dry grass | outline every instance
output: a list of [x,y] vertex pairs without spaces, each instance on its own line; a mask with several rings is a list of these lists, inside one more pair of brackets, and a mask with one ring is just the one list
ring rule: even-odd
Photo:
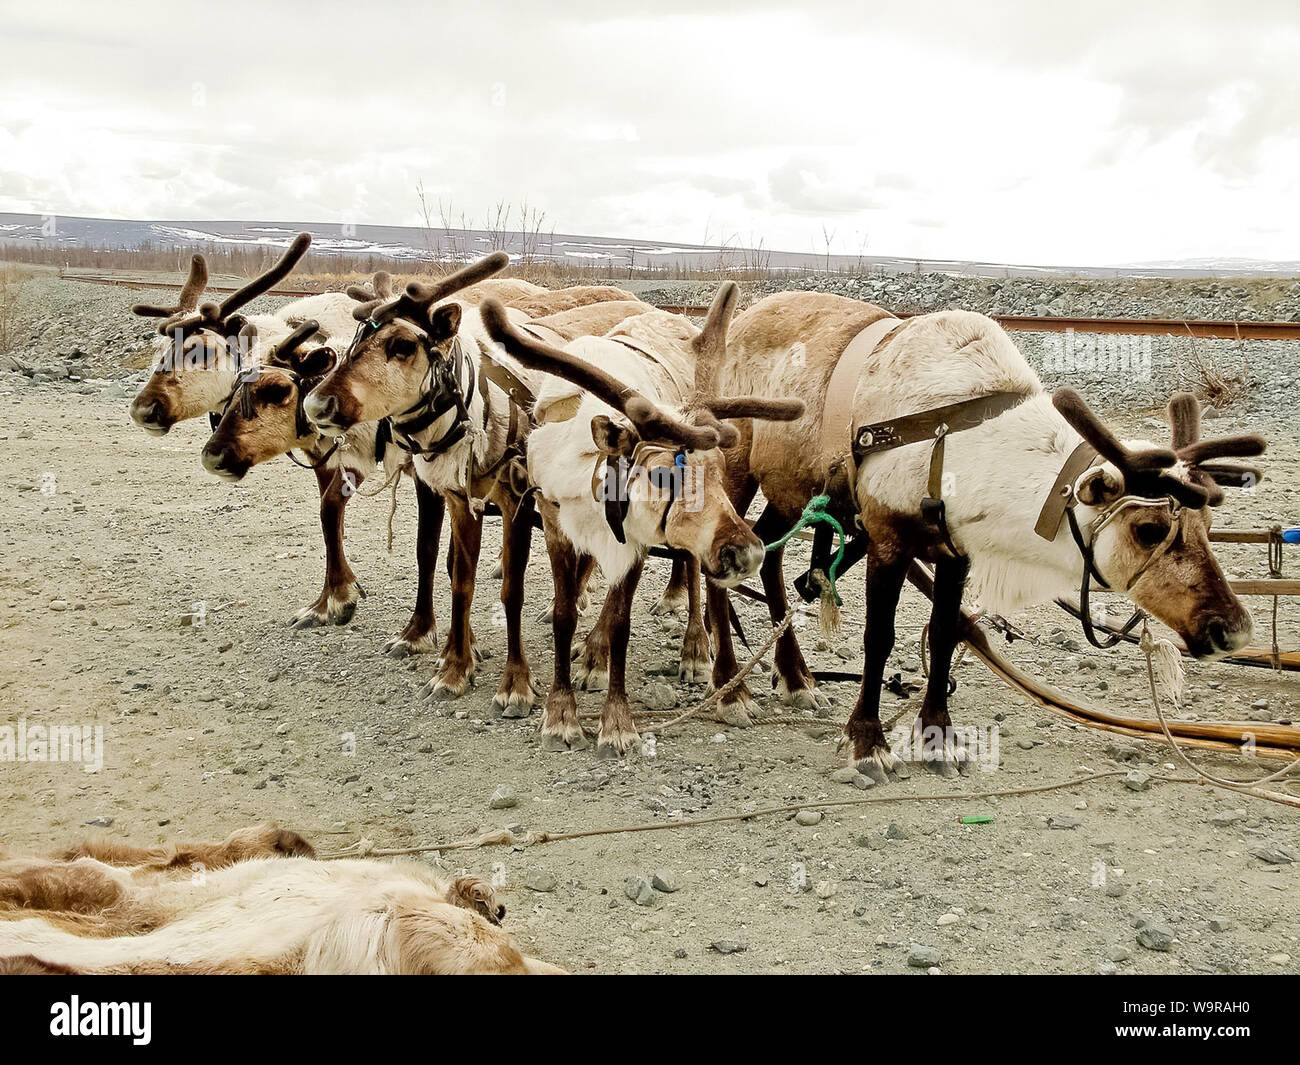
[[17,328],[22,298],[20,284],[34,276],[33,272],[6,265],[0,265],[0,355],[8,354],[16,345],[17,335]]
[[1193,392],[1201,400],[1221,410],[1241,400],[1249,389],[1251,379],[1249,361],[1243,344],[1238,343],[1239,366],[1235,369],[1227,369],[1208,347],[1203,347],[1189,330],[1187,356],[1181,362],[1180,368],[1184,378]]

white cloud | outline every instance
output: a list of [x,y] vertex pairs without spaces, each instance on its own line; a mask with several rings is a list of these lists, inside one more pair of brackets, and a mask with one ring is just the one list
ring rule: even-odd
[[0,81],[0,209],[130,217],[412,224],[419,220],[415,186],[476,222],[496,203],[528,199],[557,231],[687,242],[732,239],[796,251],[823,250],[823,232],[835,231],[837,252],[1078,264],[1200,256],[1295,257],[1300,169],[1300,95],[1293,56],[1300,52],[1300,15],[1284,1],[1226,5],[1190,0],[1176,14],[1146,14],[1113,0],[1068,8],[1030,3],[891,5],[864,16],[861,4],[832,0],[813,9],[754,0],[741,7],[717,0],[519,5],[489,2],[438,11],[380,0],[361,6],[326,0],[296,10],[242,1],[204,12],[169,4],[24,6],[6,13],[7,60]]

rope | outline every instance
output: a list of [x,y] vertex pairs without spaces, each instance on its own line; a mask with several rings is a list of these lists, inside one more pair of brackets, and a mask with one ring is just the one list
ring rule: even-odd
[[391,503],[387,521],[387,552],[392,554],[394,535],[393,524],[397,508],[397,498],[398,486],[404,466],[399,466],[379,488],[372,492],[364,492],[358,487],[355,493],[366,498],[372,498],[381,494],[387,489],[391,488]]
[[1166,739],[1180,761],[1190,769],[1200,779],[1213,786],[1251,795],[1290,806],[1300,808],[1300,798],[1262,789],[1258,785],[1276,781],[1291,774],[1300,764],[1300,759],[1296,759],[1274,773],[1249,781],[1241,781],[1218,777],[1203,770],[1190,759],[1179,745],[1169,729],[1158,694],[1155,674],[1154,655],[1159,643],[1152,635],[1144,622],[1142,635],[1139,644],[1145,655],[1150,693],[1157,718]]
[[[599,836],[669,830],[793,813],[808,809],[822,809],[883,804],[974,800],[1031,795],[1066,789],[1104,779],[1125,775],[1127,770],[1113,770],[1088,774],[1069,780],[1051,784],[995,791],[922,795],[875,796],[855,799],[827,800],[762,808],[747,812],[665,822],[583,830],[566,833],[536,832],[520,837],[506,829],[491,830],[476,837],[444,843],[402,848],[375,848],[370,840],[363,839],[339,852],[321,856],[321,861],[359,857],[391,857],[477,848],[490,845],[529,846]],[[1193,778],[1154,777],[1158,782],[1193,783]]]
[[829,568],[828,577],[831,589],[838,604],[841,600],[834,588],[834,583],[845,552],[845,534],[842,526],[826,509],[830,501],[829,494],[820,494],[813,497],[803,510],[796,524],[783,536],[771,544],[765,546],[765,551],[770,552],[782,547],[794,536],[808,526],[820,522],[829,524],[839,537],[839,544],[837,552]]

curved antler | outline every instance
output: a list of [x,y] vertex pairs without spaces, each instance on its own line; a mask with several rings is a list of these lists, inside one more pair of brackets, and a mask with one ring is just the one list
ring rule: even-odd
[[268,270],[223,300],[217,308],[215,318],[224,319],[234,312],[271,289],[286,277],[305,254],[311,243],[311,235],[304,232],[295,237],[279,261]]
[[132,312],[138,316],[169,318],[190,313],[196,308],[208,282],[208,270],[205,258],[200,253],[192,256],[189,275],[180,292],[176,306],[169,308],[158,305],[137,304],[132,307]]
[[1256,467],[1206,461],[1223,457],[1244,458],[1261,455],[1266,450],[1266,441],[1258,434],[1245,434],[1200,441],[1200,406],[1192,393],[1176,393],[1170,400],[1169,409],[1174,449],[1179,460],[1187,466],[1189,477],[1206,491],[1209,506],[1219,506],[1226,497],[1220,486],[1241,487],[1258,483],[1263,477]]
[[509,320],[504,307],[496,299],[488,298],[480,305],[479,311],[488,333],[522,364],[564,379],[591,393],[627,417],[643,439],[667,439],[696,450],[706,450],[719,446],[719,432],[714,428],[688,425],[661,410],[650,400],[633,388],[623,385],[606,372],[562,350],[550,346],[518,330]]
[[718,367],[726,355],[727,333],[738,301],[739,289],[735,282],[727,281],[721,284],[713,300],[700,332],[691,342],[695,355],[695,391],[697,396],[714,394]]
[[1171,496],[1184,505],[1197,509],[1207,506],[1209,494],[1201,487],[1165,473],[1180,460],[1172,450],[1154,448],[1134,451],[1125,447],[1088,407],[1080,395],[1069,389],[1061,389],[1052,396],[1053,404],[1071,426],[1105,459],[1115,465],[1124,478],[1125,490],[1131,494],[1151,498]]
[[433,283],[413,281],[408,284],[404,293],[392,302],[377,298],[363,303],[353,309],[353,317],[359,321],[366,321],[383,305],[385,317],[408,317],[420,322],[427,314],[427,310],[433,304],[498,273],[509,265],[509,255],[499,250]]
[[380,270],[373,274],[371,285],[357,284],[347,286],[345,292],[350,298],[362,303],[374,303],[386,301],[392,298],[392,277],[388,272]]
[[297,326],[291,333],[272,348],[265,359],[268,364],[291,368],[293,364],[293,355],[319,331],[320,327],[316,320],[307,320]]

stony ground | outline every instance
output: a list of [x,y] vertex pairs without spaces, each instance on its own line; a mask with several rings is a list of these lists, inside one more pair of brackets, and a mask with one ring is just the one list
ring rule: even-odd
[[[14,847],[43,847],[100,823],[138,843],[214,836],[266,817],[301,830],[327,852],[363,837],[393,848],[452,840],[501,826],[552,833],[683,820],[816,800],[898,799],[894,802],[546,844],[445,853],[442,867],[498,878],[512,929],[535,954],[580,972],[1300,972],[1296,894],[1300,815],[1283,807],[1157,779],[1173,771],[1169,751],[1064,723],[1020,698],[975,662],[961,666],[954,717],[984,729],[985,771],[944,779],[916,766],[909,779],[862,791],[831,776],[843,763],[834,739],[857,694],[855,684],[831,683],[829,717],[739,730],[702,720],[656,737],[652,755],[599,763],[590,750],[557,756],[538,750],[536,716],[519,722],[495,717],[490,704],[506,644],[485,564],[472,619],[486,657],[479,684],[459,703],[428,702],[417,694],[433,663],[384,658],[380,646],[405,621],[414,592],[412,492],[402,486],[392,555],[385,553],[387,498],[353,501],[347,550],[368,593],[350,626],[295,632],[285,621],[316,594],[322,571],[313,477],[280,460],[233,487],[205,475],[196,457],[206,432],[192,423],[159,440],[142,435],[125,415],[132,379],[36,380],[20,372],[0,374],[0,443],[8,457],[0,483],[0,726],[71,724],[103,727],[103,770],[66,763],[0,763],[0,838]],[[1039,676],[1115,711],[1147,713],[1137,649],[1090,650],[1059,611],[1043,610],[1013,619],[1041,641],[1014,644],[1007,653]],[[1189,664],[1190,716],[1288,721],[1297,713],[1297,680],[1261,669]],[[1220,425],[1265,430],[1273,441],[1267,485],[1225,507],[1222,524],[1240,527],[1296,522],[1297,446],[1271,406],[1245,406]],[[686,709],[703,695],[670,679],[678,624],[648,614],[667,569],[654,563],[634,618],[630,686],[636,698]],[[861,578],[847,577],[843,642],[819,645],[812,625],[801,630],[813,668],[856,669],[860,663]],[[1156,779],[1134,791],[1120,778],[1022,797],[908,802],[907,798],[1042,786],[1092,771],[1139,769]],[[907,592],[893,671],[914,680],[923,600]],[[543,690],[551,672],[549,626],[529,621],[526,646]],[[1262,553],[1225,549],[1225,566],[1239,576],[1263,575]],[[534,610],[551,597],[541,546],[528,575]],[[1112,415],[1131,435],[1162,436],[1146,409]],[[1247,778],[1260,770],[1242,760],[1200,755],[1207,768]],[[1298,615],[1283,601],[1282,646],[1300,646]],[[737,603],[751,639],[763,632],[763,608]],[[490,528],[483,557],[493,556],[499,530]],[[886,694],[886,714],[912,706]],[[600,709],[595,692],[580,699],[584,712]],[[989,823],[961,825],[960,816],[991,816]],[[1253,602],[1265,631],[1265,601]]]

